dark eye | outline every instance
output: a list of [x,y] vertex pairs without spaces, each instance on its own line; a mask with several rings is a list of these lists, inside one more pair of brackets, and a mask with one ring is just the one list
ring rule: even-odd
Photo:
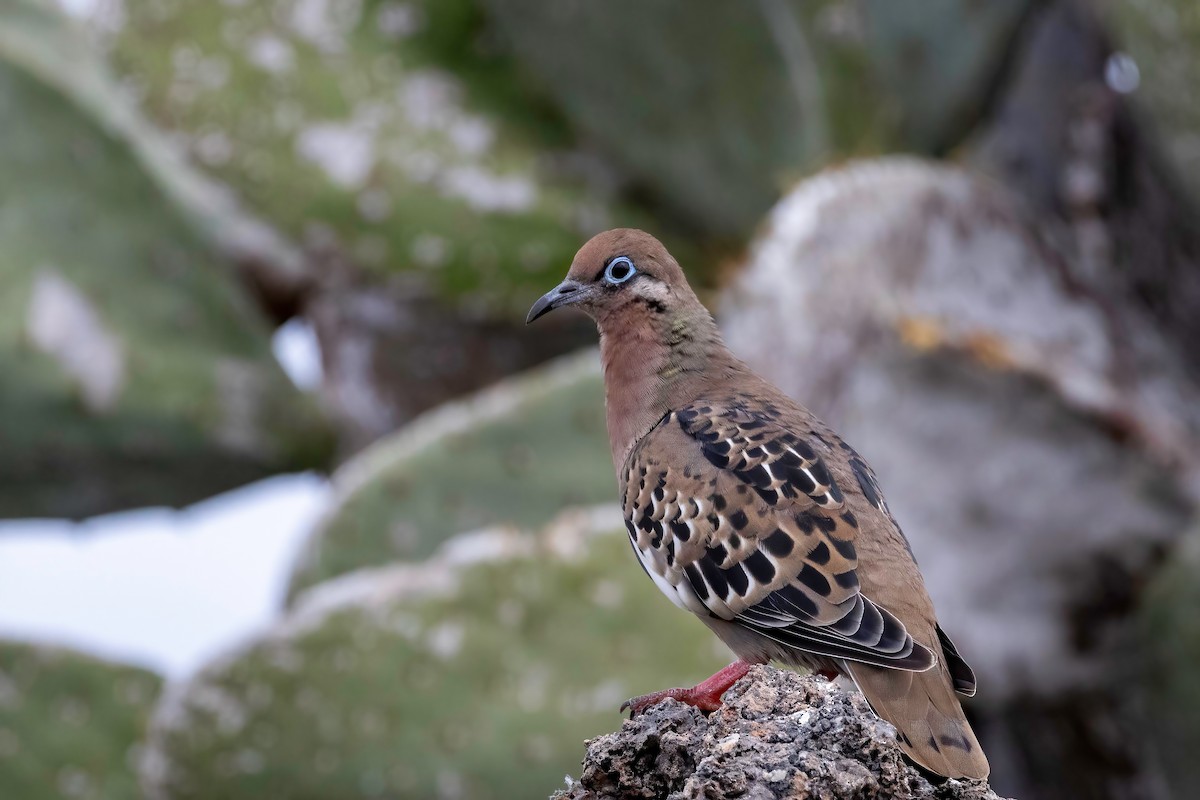
[[620,284],[632,278],[637,271],[632,262],[628,257],[620,256],[611,260],[607,265],[604,276],[606,281],[613,284]]

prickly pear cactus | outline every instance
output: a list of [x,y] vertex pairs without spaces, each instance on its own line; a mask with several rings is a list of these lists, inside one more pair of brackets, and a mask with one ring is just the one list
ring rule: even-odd
[[271,798],[432,797],[510,798],[547,796],[579,764],[585,740],[619,724],[618,707],[628,696],[705,677],[727,658],[701,623],[671,605],[636,566],[615,505],[563,516],[539,535],[495,530],[453,539],[430,561],[356,572],[313,588],[275,629],[175,690],[158,710],[143,765],[144,784],[152,800]]
[[145,726],[160,690],[161,679],[152,673],[133,667],[114,664],[58,648],[12,642],[0,642],[0,797],[27,800],[57,800],[65,797],[83,800],[129,800],[139,795],[134,770]]
[[292,579],[290,595],[353,569],[430,555],[446,538],[460,532],[499,524],[542,525],[566,506],[610,501],[617,497],[603,414],[603,388],[596,351],[587,351],[506,381],[467,400],[442,407],[373,446],[341,468],[333,477],[337,498],[333,510],[317,525]]

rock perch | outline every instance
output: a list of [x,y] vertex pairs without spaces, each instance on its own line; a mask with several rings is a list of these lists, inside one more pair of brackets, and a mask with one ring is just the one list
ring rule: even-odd
[[851,798],[998,800],[985,782],[949,780],[934,785],[901,756],[894,728],[874,715],[863,697],[815,676],[806,676],[758,665],[726,693],[723,707],[710,715],[674,701],[666,701],[621,726],[621,730],[588,741],[581,777],[553,796],[552,800],[650,799],[759,800],[782,798],[835,800]]

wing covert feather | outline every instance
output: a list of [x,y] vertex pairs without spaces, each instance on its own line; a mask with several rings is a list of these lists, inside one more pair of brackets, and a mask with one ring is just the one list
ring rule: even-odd
[[862,593],[857,569],[859,521],[846,504],[846,493],[859,487],[841,487],[812,441],[779,421],[780,411],[769,404],[753,410],[744,404],[699,402],[670,413],[631,451],[624,474],[624,510],[631,543],[647,572],[675,603],[696,613],[726,619],[785,646],[811,653],[910,670],[925,670],[937,662],[931,651],[912,640],[901,621]]

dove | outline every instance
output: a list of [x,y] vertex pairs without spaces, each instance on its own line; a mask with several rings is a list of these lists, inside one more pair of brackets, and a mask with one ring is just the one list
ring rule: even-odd
[[724,692],[755,664],[772,661],[852,680],[876,713],[895,727],[902,750],[921,767],[945,777],[985,779],[991,769],[956,695],[972,696],[977,686],[973,672],[939,624],[912,551],[886,503],[876,477],[865,459],[816,416],[754,372],[726,348],[715,320],[693,292],[680,265],[654,236],[631,228],[598,233],[578,251],[564,281],[533,303],[528,324],[557,308],[572,307],[592,316],[599,331],[609,439],[629,541],[644,572],[673,603],[699,617],[736,655],[735,662],[695,687],[666,689],[627,702],[634,715],[670,697],[708,711],[718,709]]

